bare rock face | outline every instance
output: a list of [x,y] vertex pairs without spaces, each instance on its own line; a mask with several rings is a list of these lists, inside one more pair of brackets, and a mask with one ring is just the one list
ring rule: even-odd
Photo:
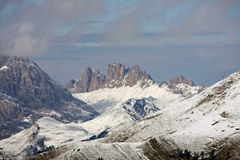
[[87,67],[84,72],[81,76],[79,80],[72,80],[68,83],[66,84],[66,88],[71,92],[87,92],[99,89],[100,88],[105,84],[106,80],[106,76],[101,73],[100,71],[95,69],[93,71],[91,68]]
[[105,81],[105,76],[98,70],[92,70],[92,69],[88,67],[89,68],[86,68],[84,73],[83,74],[80,78],[78,85],[79,89],[78,87],[79,92],[86,92],[99,89],[104,83]]
[[50,78],[46,73],[41,70],[39,66],[35,63],[26,58],[18,57],[0,57],[0,116],[0,127],[2,132],[3,127],[9,127],[9,131],[4,132],[9,133],[1,137],[0,134],[0,139],[8,136],[12,134],[17,132],[21,127],[24,128],[25,126],[19,125],[18,122],[23,122],[27,119],[30,120],[26,123],[30,124],[39,118],[46,116],[51,116],[56,119],[64,122],[68,122],[81,120],[84,121],[93,118],[98,114],[93,108],[82,101],[75,99],[68,90],[63,87]]
[[127,71],[127,69],[125,69],[125,65],[121,64],[109,64],[107,70],[107,75],[106,80],[107,82],[116,81],[120,82],[123,81],[125,74]]
[[0,131],[1,129],[0,135],[0,139],[6,138],[10,135],[17,132],[21,131],[23,128],[27,128],[31,126],[29,122],[24,121],[25,116],[29,115],[30,114],[28,109],[19,101],[18,100],[6,95],[7,94],[0,93]]
[[72,98],[68,91],[63,88],[58,84],[51,79],[47,74],[40,69],[38,65],[26,58],[16,57],[11,57],[6,61],[5,65],[5,69],[1,70],[0,75],[0,91],[12,97],[19,99],[24,103],[28,104],[32,107],[37,108],[47,105],[50,106],[57,107],[61,104],[61,100],[70,101]]
[[125,65],[119,63],[117,64],[109,64],[107,70],[106,75],[95,69],[93,70],[89,67],[85,69],[84,73],[83,73],[78,81],[74,80],[71,80],[67,85],[66,83],[66,88],[70,91],[74,93],[90,92],[101,88],[109,88],[125,86],[129,86],[131,87],[135,85],[140,81],[143,83],[149,80],[154,83],[154,82],[150,76],[145,72],[141,70],[139,66],[136,65],[130,68],[128,66],[126,69]]
[[193,96],[194,95],[199,93],[204,90],[204,87],[195,85],[193,81],[191,80],[186,79],[184,76],[180,75],[181,76],[178,76],[166,82],[166,81],[163,82],[159,85],[167,85],[172,91],[173,92],[176,94],[180,94],[185,97],[189,97],[188,98]]
[[175,77],[172,79],[168,81],[168,83],[170,86],[180,84],[186,84],[191,86],[195,86],[194,82],[185,78],[185,77],[181,75],[176,77]]
[[134,85],[140,80],[152,80],[152,78],[144,71],[142,71],[138,65],[134,65],[133,67],[128,70],[127,76],[126,80],[128,85],[132,87]]

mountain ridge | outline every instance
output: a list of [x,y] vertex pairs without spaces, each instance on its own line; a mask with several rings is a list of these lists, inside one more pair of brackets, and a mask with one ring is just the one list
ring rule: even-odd
[[156,82],[151,78],[151,76],[144,71],[142,71],[138,65],[135,65],[131,67],[125,67],[125,65],[121,63],[115,63],[113,64],[109,64],[107,68],[106,74],[102,73],[100,70],[96,69],[92,69],[89,67],[85,68],[84,73],[80,76],[79,80],[72,80],[68,83],[65,85],[67,89],[73,93],[81,93],[94,91],[101,88],[112,88],[116,87],[129,86],[131,87],[135,85],[139,82],[141,82],[143,86],[145,84],[150,82],[146,82],[151,80],[152,84]]
[[70,92],[56,82],[43,71],[41,69],[38,65],[29,59],[28,58],[15,56],[10,57],[4,56],[0,63],[1,68],[0,69],[0,114],[3,115],[0,124],[0,128],[5,132],[1,132],[0,138],[6,138],[12,134],[17,132],[24,128],[29,127],[33,122],[41,117],[46,116],[51,116],[54,118],[64,122],[68,122],[82,120],[86,120],[90,119],[94,117],[98,114],[92,107],[84,102],[73,97]]
[[[190,97],[197,93],[201,92],[204,88],[201,86],[197,86],[193,81],[186,78],[182,75],[177,76],[169,80],[158,83],[148,74],[144,71],[137,65],[133,65],[132,67],[127,67],[121,63],[115,63],[111,64],[108,64],[106,74],[97,69],[93,69],[87,66],[84,71],[81,75],[79,79],[73,79],[64,85],[72,93],[83,93],[95,91],[100,89],[109,88],[118,88],[127,86],[132,87],[136,85],[139,85],[143,87],[149,86],[153,84],[157,84],[160,86],[166,85],[171,88],[173,92],[182,94],[186,97]],[[191,91],[190,92],[191,88],[195,88],[195,91]]]

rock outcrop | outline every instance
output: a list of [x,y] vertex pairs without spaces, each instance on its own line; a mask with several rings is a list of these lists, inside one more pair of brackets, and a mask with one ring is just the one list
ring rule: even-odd
[[181,75],[176,77],[175,77],[172,79],[166,82],[165,81],[160,85],[167,85],[174,93],[179,94],[180,94],[185,97],[191,97],[196,94],[200,93],[204,88],[205,87],[195,85],[195,83],[191,80],[188,79]]
[[195,86],[194,82],[191,80],[186,79],[184,76],[180,75],[180,76],[175,77],[167,82],[169,86],[170,85],[171,86],[179,84],[186,84],[190,86]]
[[127,76],[126,79],[126,84],[130,86],[131,86],[135,85],[138,81],[143,80],[152,80],[152,78],[144,71],[142,71],[138,65],[135,65],[129,69],[128,70]]
[[[80,120],[84,121],[93,118],[98,114],[92,107],[88,105],[84,102],[77,99],[73,97],[69,91],[61,86],[48,76],[45,72],[41,70],[39,66],[35,63],[26,58],[18,57],[0,57],[0,113],[1,116],[0,121],[0,125],[1,131],[6,128],[2,134],[7,133],[3,135],[0,135],[0,139],[7,137],[16,132],[19,131],[19,128],[24,128],[32,123],[39,118],[45,116],[50,116],[56,119],[66,122],[76,121]],[[23,125],[19,124],[20,122],[24,122]]]
[[72,80],[68,83],[66,84],[66,88],[71,92],[87,92],[99,89],[100,88],[103,86],[106,80],[106,76],[101,73],[100,71],[95,69],[93,71],[91,68],[87,67],[84,72],[81,76],[79,80]]
[[104,88],[106,87],[111,88],[125,86],[129,86],[131,87],[135,85],[139,82],[143,85],[149,81],[154,82],[150,76],[144,71],[142,71],[138,65],[134,65],[133,67],[129,68],[130,67],[125,67],[125,65],[119,63],[117,64],[109,64],[107,70],[106,74],[101,73],[100,71],[95,69],[93,70],[89,67],[85,69],[84,73],[81,76],[79,80],[71,80],[67,85],[66,83],[66,88],[70,91],[74,93],[88,92],[96,90],[100,88]]

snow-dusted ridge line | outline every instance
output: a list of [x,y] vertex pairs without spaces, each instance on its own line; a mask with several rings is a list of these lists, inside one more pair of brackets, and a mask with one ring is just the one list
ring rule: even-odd
[[[203,150],[206,144],[214,142],[234,134],[239,134],[240,124],[240,112],[239,108],[240,100],[240,72],[236,72],[225,79],[215,84],[199,94],[189,99],[179,102],[174,103],[157,113],[145,118],[138,123],[121,128],[111,133],[107,139],[107,142],[118,141],[118,137],[124,137],[124,133],[133,135],[125,140],[129,142],[136,142],[158,135],[164,135],[176,141],[181,147],[199,151]],[[203,103],[199,103],[211,95],[217,94],[213,98]],[[223,89],[220,93],[219,89]]]
[[135,99],[134,98],[130,99],[125,102],[117,104],[117,105],[112,108],[110,108],[100,116],[92,120],[82,123],[81,126],[91,132],[94,133],[100,132],[101,130],[110,129],[115,127],[119,127],[122,125],[135,123],[139,121],[143,118],[154,113],[159,111],[161,108],[158,107],[158,103],[157,99],[150,97],[147,98]]
[[8,66],[5,65],[1,67],[0,70],[0,71],[8,69]]
[[[176,100],[182,100],[187,98],[185,97],[184,97],[182,93],[177,93],[166,85],[159,86],[159,85],[155,83],[142,86],[140,81],[139,83],[133,86],[134,87],[125,86],[117,88],[118,87],[112,88],[105,88],[99,89],[95,91],[84,93],[79,93],[73,94],[75,97],[88,103],[94,107],[98,112],[102,113],[107,110],[107,108],[117,105],[118,103],[126,101],[131,98],[140,98],[153,97],[158,99],[162,101],[160,106],[168,106],[169,103],[171,103]],[[186,87],[186,85],[183,85],[184,91],[188,94],[194,95],[198,93],[197,91],[199,87],[197,86],[190,86]]]

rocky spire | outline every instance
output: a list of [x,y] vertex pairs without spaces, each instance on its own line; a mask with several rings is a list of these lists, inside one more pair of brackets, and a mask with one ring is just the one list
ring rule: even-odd
[[138,81],[143,80],[152,80],[152,78],[144,71],[142,71],[138,65],[135,65],[129,69],[128,68],[127,78],[126,76],[126,81],[128,86],[134,86]]
[[93,70],[89,67],[85,69],[84,73],[80,77],[79,81],[71,81],[65,86],[72,92],[88,92],[96,90],[100,88],[104,88],[106,87],[111,88],[115,87],[128,86],[132,86],[136,85],[138,81],[145,81],[150,80],[153,82],[152,78],[144,71],[142,71],[138,65],[134,65],[133,67],[129,68],[130,67],[125,67],[125,65],[120,63],[113,63],[115,64],[110,64],[108,65],[106,75],[105,75],[98,70]]
[[77,91],[80,92],[88,92],[90,91],[99,89],[104,83],[105,81],[105,77],[100,71],[95,69],[93,70],[89,67],[87,67],[84,72],[81,76],[79,82],[77,84]]
[[116,64],[109,64],[107,69],[107,73],[105,74],[107,74],[106,79],[107,82],[115,81],[119,81],[119,82],[123,81],[125,74],[125,65],[118,63]]

